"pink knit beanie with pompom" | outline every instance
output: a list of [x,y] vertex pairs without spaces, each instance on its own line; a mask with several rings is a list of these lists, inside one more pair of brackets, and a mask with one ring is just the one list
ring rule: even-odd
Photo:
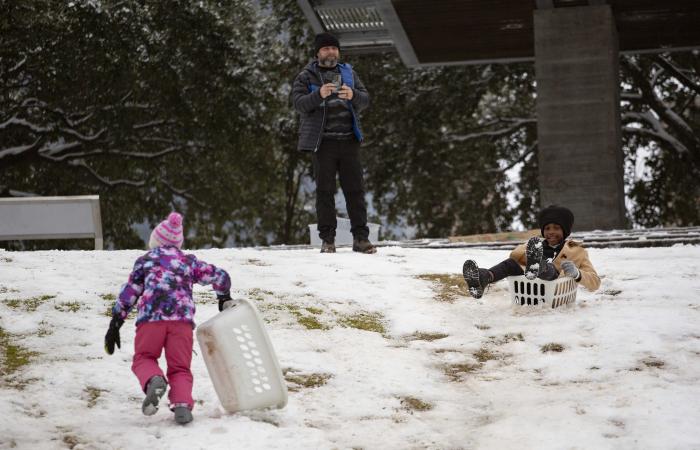
[[153,248],[161,246],[174,246],[181,248],[184,241],[182,222],[183,218],[178,212],[171,212],[167,219],[161,222],[155,227],[150,236],[149,243],[149,248],[153,249]]

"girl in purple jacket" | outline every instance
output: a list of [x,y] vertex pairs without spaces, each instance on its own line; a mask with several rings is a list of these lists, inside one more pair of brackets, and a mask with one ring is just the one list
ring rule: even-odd
[[[170,407],[177,423],[186,424],[192,420],[191,411],[193,407],[192,391],[193,379],[190,367],[192,356],[195,306],[192,294],[193,283],[205,285],[211,284],[219,300],[219,311],[225,301],[230,300],[230,277],[226,271],[199,260],[194,255],[182,253],[181,248],[183,243],[182,216],[174,211],[152,231],[149,243],[150,251],[137,259],[127,282],[122,288],[119,296],[112,310],[112,318],[105,339],[105,349],[108,354],[113,354],[115,345],[120,348],[119,330],[131,309],[136,306],[137,310],[135,346],[132,368],[146,396],[142,405],[142,414],[153,415],[158,409],[159,401],[170,385],[169,395]],[[164,349],[167,365],[167,376],[163,373],[157,361]]]

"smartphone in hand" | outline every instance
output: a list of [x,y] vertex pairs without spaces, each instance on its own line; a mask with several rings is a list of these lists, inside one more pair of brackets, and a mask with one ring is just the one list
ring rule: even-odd
[[332,82],[334,83],[335,87],[333,91],[333,93],[335,93],[337,94],[339,90],[342,85],[342,78],[340,74],[335,74]]

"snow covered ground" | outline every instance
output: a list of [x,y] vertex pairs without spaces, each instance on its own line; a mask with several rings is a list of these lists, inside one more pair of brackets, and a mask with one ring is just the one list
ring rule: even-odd
[[[0,252],[0,448],[153,449],[353,449],[699,449],[700,437],[700,246],[680,245],[670,248],[590,249],[591,258],[604,281],[596,294],[580,289],[575,307],[530,311],[512,308],[504,281],[494,287],[479,301],[466,296],[460,274],[463,261],[471,257],[487,267],[508,256],[503,250],[381,248],[377,255],[360,255],[343,248],[336,255],[322,255],[313,250],[232,249],[195,251],[196,256],[229,270],[234,284],[233,295],[253,299],[264,317],[290,389],[288,405],[283,409],[228,415],[220,407],[200,354],[193,359],[195,421],[184,427],[176,425],[166,407],[150,418],[140,414],[142,394],[130,370],[134,332],[133,319],[122,328],[122,348],[110,357],[103,352],[103,337],[109,321],[108,310],[140,251]],[[216,301],[207,288],[196,288],[199,324],[217,313]]]

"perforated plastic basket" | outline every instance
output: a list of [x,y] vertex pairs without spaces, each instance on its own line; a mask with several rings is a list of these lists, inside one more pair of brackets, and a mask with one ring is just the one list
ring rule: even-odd
[[507,278],[511,299],[514,306],[536,306],[544,308],[553,308],[574,303],[576,299],[577,287],[577,283],[571,277],[561,277],[551,281],[547,281],[539,279],[529,280],[524,276],[512,276]]
[[241,298],[234,306],[223,311],[201,325],[197,329],[197,337],[207,369],[221,404],[228,412],[232,412],[271,407],[284,407],[287,402],[287,387],[277,359],[262,318],[253,304]]

